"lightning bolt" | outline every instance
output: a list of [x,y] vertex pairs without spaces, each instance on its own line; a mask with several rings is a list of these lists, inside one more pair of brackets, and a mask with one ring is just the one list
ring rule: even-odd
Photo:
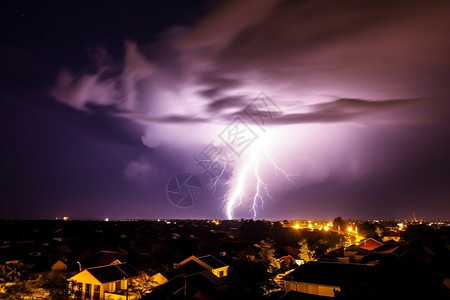
[[[250,211],[255,219],[259,207],[263,208],[265,199],[269,199],[273,200],[269,192],[269,186],[264,180],[261,172],[260,167],[263,162],[268,162],[275,170],[277,172],[281,173],[287,180],[293,184],[296,183],[291,179],[296,175],[290,175],[284,170],[272,159],[267,150],[265,139],[261,139],[248,149],[250,158],[239,171],[236,179],[229,182],[231,188],[224,194],[224,201],[226,213],[228,219],[233,219],[234,210],[243,204],[248,190],[253,190],[252,196],[249,197],[250,207]],[[254,179],[254,184],[252,189],[252,184],[251,179]]]
[[195,158],[196,162],[204,163],[207,166],[204,171],[205,173],[210,172],[209,174],[218,173],[214,176],[211,176],[210,181],[211,185],[210,189],[213,190],[213,194],[216,191],[218,182],[222,177],[232,161],[231,162],[230,157],[234,154],[230,153],[220,153],[212,158]]

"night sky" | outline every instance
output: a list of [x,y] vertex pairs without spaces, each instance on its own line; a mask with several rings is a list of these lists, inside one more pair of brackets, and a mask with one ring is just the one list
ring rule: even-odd
[[[0,193],[0,218],[36,219],[69,216],[74,219],[228,218],[231,211],[233,218],[281,219],[329,219],[337,216],[359,219],[411,219],[413,214],[422,219],[450,219],[450,2],[442,0],[426,1],[358,1],[309,0],[211,1],[57,1],[4,1],[0,10],[1,35],[0,42],[0,171],[2,182]],[[191,208],[179,208],[168,200],[167,192],[169,179],[181,172],[192,174],[201,181],[202,196]],[[226,169],[214,181],[195,160],[211,144],[227,157]],[[223,141],[237,117],[257,137],[238,155]],[[263,112],[270,116],[262,126],[247,109],[262,99],[272,105]]]

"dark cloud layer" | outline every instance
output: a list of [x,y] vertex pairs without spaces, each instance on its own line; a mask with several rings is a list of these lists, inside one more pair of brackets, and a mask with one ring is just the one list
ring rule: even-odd
[[290,124],[313,123],[327,123],[353,121],[367,123],[390,124],[406,124],[429,123],[440,123],[449,118],[449,104],[447,99],[410,99],[398,100],[370,101],[358,99],[340,99],[331,102],[316,104],[311,106],[312,112],[308,113],[288,114],[273,119],[271,124]]

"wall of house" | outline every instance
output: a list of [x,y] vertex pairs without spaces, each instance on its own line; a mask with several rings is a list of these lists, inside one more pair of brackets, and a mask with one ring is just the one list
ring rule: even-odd
[[355,255],[354,260],[355,262],[359,262],[364,256],[365,255]]
[[[73,281],[76,282],[78,285],[78,283],[82,283],[83,299],[85,300],[89,300],[94,299],[94,286],[97,284],[91,284],[91,292],[90,297],[88,298],[85,297],[86,288],[86,284],[90,284],[89,282],[79,282]],[[100,285],[100,296],[99,300],[104,300],[104,296],[103,298],[104,293],[104,289],[102,285]]]
[[104,292],[113,292],[114,290],[114,284],[112,283],[104,283],[102,286]]
[[[223,277],[227,276],[228,266],[225,266],[225,267],[214,269],[212,271],[213,274],[218,277]],[[220,276],[220,272],[223,271],[223,275],[221,276]]]
[[347,256],[348,257],[338,257],[338,262],[341,263],[346,263],[346,264],[350,263],[350,261],[351,257]]
[[227,276],[228,266],[225,266],[220,268],[214,269],[210,266],[198,258],[194,256],[191,256],[178,264],[174,264],[175,269],[176,268],[192,260],[196,261],[196,262],[204,267],[212,273],[218,277],[222,277],[218,275],[220,275],[220,271],[223,271],[223,277]]
[[151,285],[155,287],[166,283],[168,281],[166,277],[164,277],[161,273],[157,273],[149,278],[151,282]]
[[399,236],[385,236],[381,239],[385,242],[390,241],[388,240],[393,240],[397,242],[401,239],[400,238]]
[[[126,295],[122,295],[111,293],[106,292],[105,295],[105,300],[127,300],[127,296]],[[137,295],[133,293],[129,293],[128,298],[128,300],[133,300],[138,299],[138,297]]]
[[338,286],[326,285],[321,284],[307,283],[291,281],[285,281],[285,285],[286,293],[290,291],[294,291],[311,294],[322,296],[330,297],[334,297],[334,290],[336,290],[340,291],[340,287]]
[[96,285],[100,285],[100,300],[103,300],[102,284],[91,274],[86,270],[83,270],[83,271],[71,277],[69,280],[77,283],[81,283],[83,284],[82,289],[84,294],[86,291],[86,284],[91,284],[91,297],[86,299],[87,300],[93,299],[94,291],[94,286]]

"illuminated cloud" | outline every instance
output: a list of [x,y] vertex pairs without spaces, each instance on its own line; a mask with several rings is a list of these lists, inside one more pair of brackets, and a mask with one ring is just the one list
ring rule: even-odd
[[[389,126],[389,132],[399,132],[409,126],[441,124],[447,122],[450,109],[448,84],[450,61],[449,51],[450,5],[448,1],[319,1],[236,1],[222,4],[190,28],[171,28],[150,46],[125,41],[123,61],[112,61],[104,51],[96,56],[97,72],[76,74],[69,70],[61,71],[51,92],[55,99],[78,110],[89,112],[92,104],[109,109],[107,113],[115,117],[133,121],[143,127],[142,142],[151,149],[185,149],[185,160],[191,162],[193,155],[214,139],[263,90],[281,109],[283,113],[268,124],[269,132],[275,132],[270,149],[278,162],[299,177],[299,187],[322,183],[335,178],[345,178],[349,183],[373,174],[380,164],[377,160],[382,150],[366,146],[372,142],[366,135],[380,141],[381,126]],[[141,161],[133,161],[126,167],[125,178],[132,180],[153,169]],[[382,161],[391,165],[400,164],[399,154],[392,150]],[[278,197],[289,199],[302,192],[275,188]],[[234,164],[235,176],[244,163],[239,161]]]
[[154,176],[160,176],[163,174],[163,170],[154,165],[151,160],[144,156],[143,156],[138,160],[134,160],[129,162],[125,167],[123,175],[125,179],[135,185],[140,187],[144,187],[148,185],[152,180]]

